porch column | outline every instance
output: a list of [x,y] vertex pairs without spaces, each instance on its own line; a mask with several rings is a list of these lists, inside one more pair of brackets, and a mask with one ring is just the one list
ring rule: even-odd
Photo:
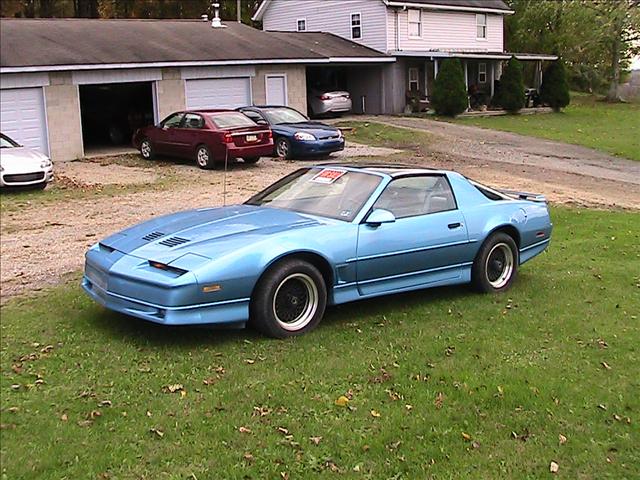
[[468,65],[467,60],[465,60],[463,61],[464,65],[464,72],[465,86],[467,89],[467,91],[469,87],[468,76]]
[[490,86],[491,98],[493,98],[494,94],[495,87],[494,83],[495,83],[494,77],[495,79],[495,72],[494,74],[495,66],[495,62],[490,62],[491,67],[490,72]]
[[536,90],[538,90],[539,92],[542,82],[542,62],[543,61],[539,60],[536,63]]
[[425,97],[428,97],[428,60],[425,59],[424,68],[424,91]]
[[438,62],[437,58],[434,58],[434,79],[437,78],[438,72]]

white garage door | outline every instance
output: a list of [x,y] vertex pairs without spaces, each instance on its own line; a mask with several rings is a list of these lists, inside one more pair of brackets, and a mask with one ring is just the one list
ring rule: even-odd
[[283,75],[267,75],[265,79],[266,87],[266,101],[268,105],[287,105],[286,82],[286,77]]
[[6,89],[0,90],[0,131],[23,145],[35,148],[48,155],[48,147],[45,108],[42,88],[24,88],[20,89]]
[[186,80],[186,109],[225,108],[235,108],[252,104],[251,100],[250,77],[238,77],[236,78],[198,79]]

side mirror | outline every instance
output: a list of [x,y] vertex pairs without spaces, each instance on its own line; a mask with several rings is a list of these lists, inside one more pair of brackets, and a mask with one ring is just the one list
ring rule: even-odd
[[367,225],[375,227],[379,226],[385,223],[393,223],[397,220],[393,213],[387,210],[383,209],[374,209],[371,213],[367,218],[365,222]]

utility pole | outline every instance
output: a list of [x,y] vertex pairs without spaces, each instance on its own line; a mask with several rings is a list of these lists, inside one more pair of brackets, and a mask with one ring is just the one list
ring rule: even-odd
[[238,23],[242,23],[241,0],[237,0],[237,21]]

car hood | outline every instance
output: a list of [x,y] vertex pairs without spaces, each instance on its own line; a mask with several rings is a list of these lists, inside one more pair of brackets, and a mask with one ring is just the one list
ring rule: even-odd
[[335,127],[318,122],[310,122],[289,123],[273,125],[272,130],[277,133],[292,135],[297,132],[302,131],[312,134],[318,138],[325,138],[334,136],[338,134],[339,130]]
[[113,249],[143,259],[175,265],[178,260],[180,264],[190,263],[199,263],[216,257],[230,250],[239,248],[249,243],[257,243],[264,237],[297,228],[306,228],[319,225],[323,222],[316,218],[281,209],[243,205],[236,205],[227,207],[202,209],[180,212],[148,221],[119,232],[99,242],[102,248]]
[[2,165],[5,174],[20,173],[28,173],[41,170],[40,166],[43,161],[48,159],[46,156],[36,150],[25,147],[16,147],[14,148],[4,148],[0,149],[0,164]]

